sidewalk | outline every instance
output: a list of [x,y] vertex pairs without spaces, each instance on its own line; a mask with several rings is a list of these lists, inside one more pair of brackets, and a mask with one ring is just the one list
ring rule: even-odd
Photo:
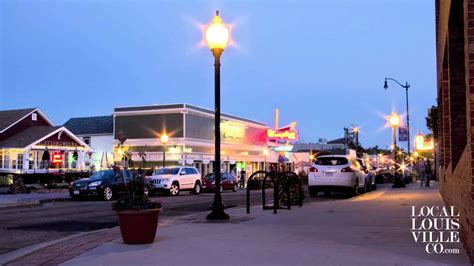
[[69,192],[65,191],[60,192],[57,191],[53,192],[39,192],[16,194],[0,194],[0,210],[5,209],[15,208],[26,207],[40,206],[42,203],[54,201],[66,200],[70,199]]
[[[155,243],[147,245],[132,246],[123,244],[117,229],[111,229],[104,233],[90,234],[73,241],[65,241],[60,249],[52,246],[20,258],[7,265],[23,265],[30,263],[58,264],[65,261],[64,265],[208,265],[276,265],[462,265],[471,265],[461,244],[449,244],[449,248],[460,248],[460,254],[450,254],[430,255],[425,252],[425,245],[414,241],[410,231],[410,209],[412,205],[443,206],[437,187],[420,188],[418,184],[411,184],[407,189],[392,189],[387,185],[373,192],[351,199],[307,203],[302,208],[294,207],[290,210],[279,210],[278,215],[254,206],[249,214],[245,214],[245,208],[227,210],[232,219],[227,222],[207,222],[204,214],[183,217],[173,221],[168,220],[160,221]],[[40,259],[54,252],[58,253],[55,258]]]

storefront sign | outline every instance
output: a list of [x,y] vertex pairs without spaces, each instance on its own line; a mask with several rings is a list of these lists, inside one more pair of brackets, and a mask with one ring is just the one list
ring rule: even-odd
[[52,163],[58,164],[63,162],[62,158],[61,154],[53,154],[53,158]]
[[286,145],[284,146],[280,146],[274,147],[274,151],[280,152],[284,151],[282,152],[291,152],[293,150],[293,146],[291,145]]
[[293,122],[289,125],[275,130],[273,129],[268,129],[267,131],[267,135],[268,139],[272,141],[283,140],[297,140],[298,134],[298,133],[295,128],[297,122]]
[[221,125],[220,126],[223,133],[223,137],[226,138],[239,139],[243,139],[244,137],[245,132],[245,128],[242,126],[234,124],[225,123],[221,123]]
[[415,149],[421,151],[430,151],[434,149],[434,143],[433,139],[425,139],[423,135],[421,134],[417,134],[415,138]]

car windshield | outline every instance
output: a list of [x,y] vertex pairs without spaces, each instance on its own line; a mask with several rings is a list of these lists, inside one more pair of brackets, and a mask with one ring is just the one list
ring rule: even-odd
[[89,178],[92,180],[99,180],[111,178],[115,176],[115,172],[112,170],[103,170],[93,173]]
[[348,164],[348,162],[347,158],[341,157],[319,157],[321,158],[317,158],[315,162],[316,165],[326,165],[330,166],[339,165],[343,165]]
[[214,180],[214,174],[210,173],[210,174],[205,175],[203,179],[206,180]]
[[161,168],[156,170],[155,173],[157,175],[177,175],[179,171],[180,168],[174,167],[176,168]]

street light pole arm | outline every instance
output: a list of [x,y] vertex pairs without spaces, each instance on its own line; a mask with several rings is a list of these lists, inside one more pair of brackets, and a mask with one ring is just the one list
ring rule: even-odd
[[395,82],[401,86],[402,87],[406,89],[408,89],[410,86],[407,82],[406,85],[401,84],[401,83],[396,80],[392,78],[385,78],[385,80],[390,80]]

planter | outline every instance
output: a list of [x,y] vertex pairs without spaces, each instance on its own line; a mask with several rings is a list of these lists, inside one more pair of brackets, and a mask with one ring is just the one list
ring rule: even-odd
[[131,210],[121,211],[117,212],[119,221],[120,229],[123,240],[125,244],[146,244],[153,243],[155,236],[157,228],[158,222],[158,217],[161,209],[151,209],[149,210]]

